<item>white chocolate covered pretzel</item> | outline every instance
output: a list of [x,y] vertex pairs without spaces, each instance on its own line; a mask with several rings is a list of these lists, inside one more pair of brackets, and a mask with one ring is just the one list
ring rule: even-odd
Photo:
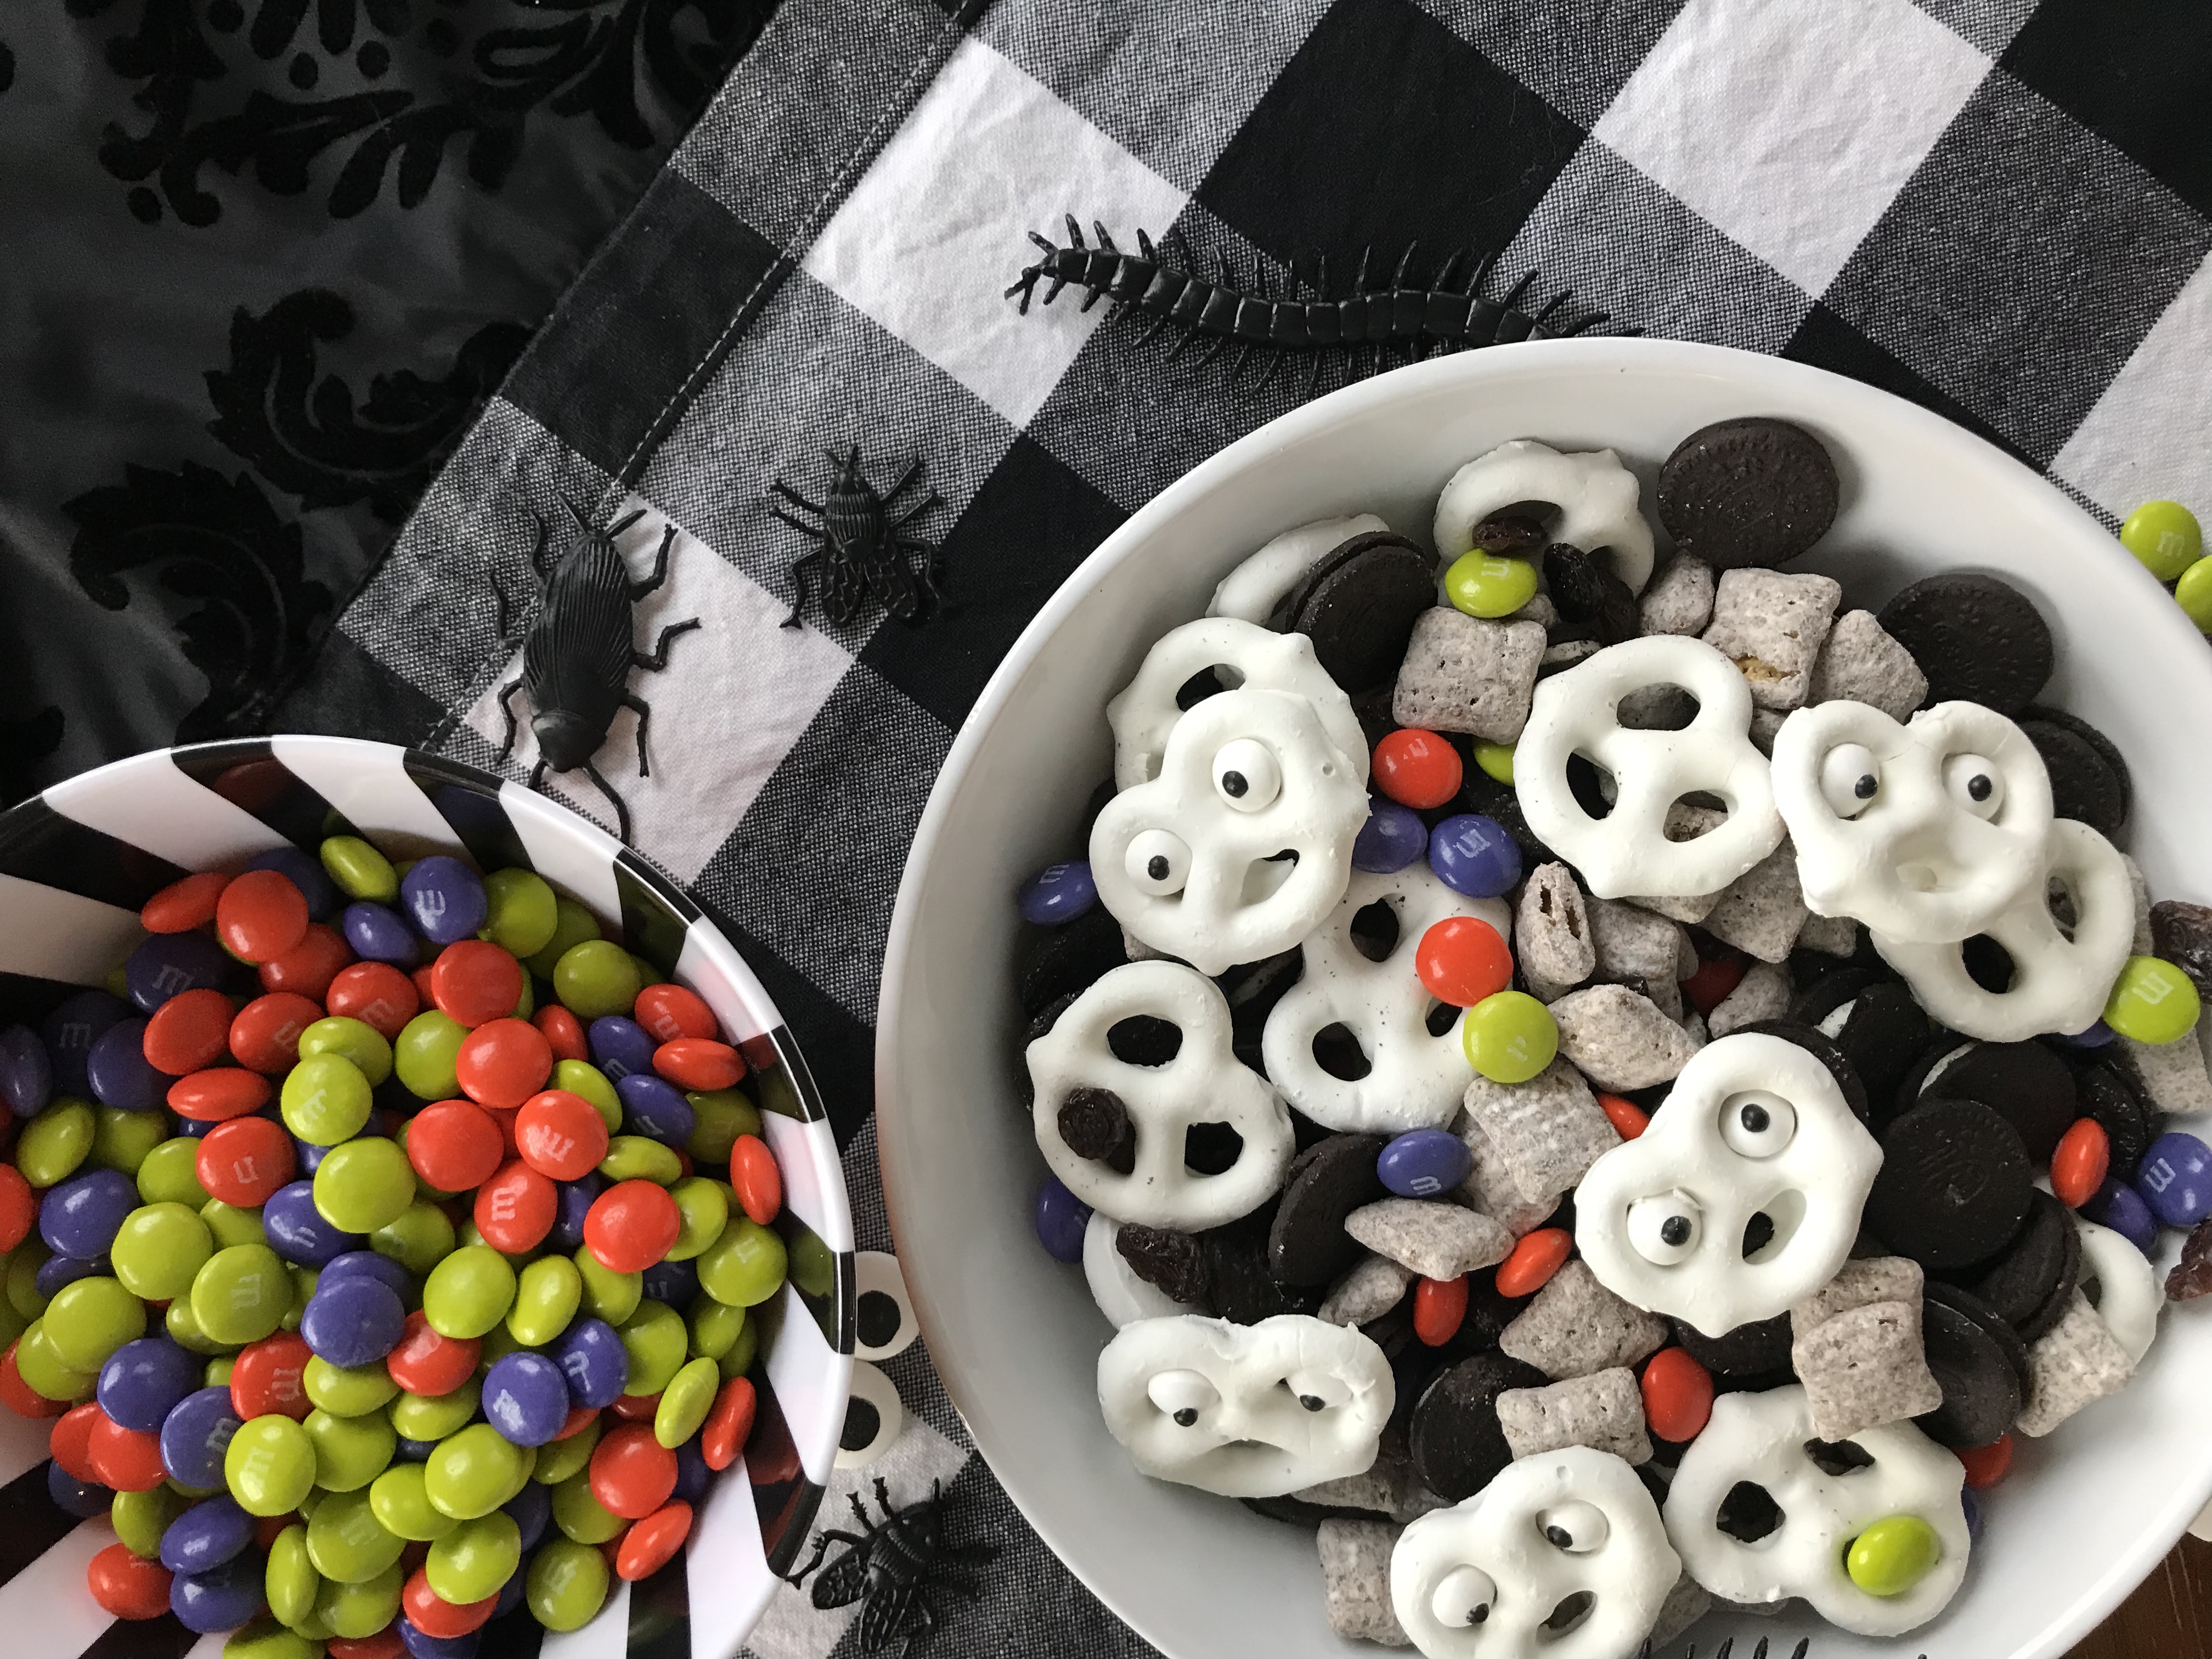
[[[1523,1458],[1507,1466],[1473,1498],[1415,1519],[1401,1536],[1390,1559],[1391,1601],[1401,1628],[1427,1659],[1631,1659],[1650,1632],[1681,1569],[1653,1499],[1631,1467],[1613,1454],[1577,1444]],[[1563,1630],[1551,1622],[1566,1603],[1588,1597],[1587,1613]]]
[[[1767,762],[1749,740],[1752,697],[1741,671],[1714,647],[1687,637],[1655,635],[1600,650],[1574,668],[1539,681],[1515,757],[1516,792],[1532,831],[1581,872],[1586,888],[1597,896],[1697,896],[1717,892],[1775,851],[1784,834],[1770,787]],[[1674,732],[1630,729],[1620,724],[1622,699],[1648,687],[1677,685],[1694,697],[1699,708],[1690,725]],[[1672,842],[1664,833],[1669,807],[1685,795],[1701,793],[1718,797],[1728,807],[1727,820],[1694,840]],[[1575,798],[1567,776],[1568,761],[1577,754],[1611,775],[1617,793],[1607,817],[1593,817]]]
[[2143,1253],[2121,1234],[2075,1216],[2082,1247],[2083,1264],[2080,1277],[2085,1289],[2094,1279],[2098,1292],[2093,1301],[2096,1312],[2127,1354],[2131,1364],[2139,1365],[2156,1336],[2159,1317],[2166,1300],[2159,1275]]
[[1323,556],[1356,536],[1389,531],[1388,523],[1373,514],[1362,514],[1349,517],[1322,520],[1299,526],[1276,536],[1235,567],[1217,586],[1206,612],[1209,617],[1227,617],[1264,626],[1277,605]]
[[[1777,1036],[1743,1032],[1711,1042],[1688,1061],[1643,1134],[1601,1154],[1576,1191],[1576,1243],[1601,1285],[1638,1308],[1680,1318],[1711,1337],[1782,1313],[1827,1283],[1848,1256],[1883,1153],[1849,1107],[1829,1070],[1808,1051]],[[1772,1223],[1768,1240],[1747,1257],[1742,1253],[1746,1231],[1757,1214]]]
[[1638,482],[1611,450],[1564,453],[1532,440],[1511,441],[1459,468],[1439,495],[1433,526],[1434,545],[1446,563],[1471,550],[1473,532],[1481,522],[1506,508],[1532,501],[1557,507],[1559,517],[1545,532],[1549,540],[1589,550],[1610,549],[1614,572],[1632,592],[1640,592],[1650,577],[1654,560],[1652,532],[1638,508]]
[[1999,916],[2041,890],[2039,868],[2053,817],[2051,787],[2043,762],[2029,738],[2005,716],[1977,703],[1949,702],[1921,711],[1904,725],[1868,704],[1838,700],[1796,711],[1784,720],[1772,744],[1774,798],[1793,840],[1805,902],[1816,915],[1850,917],[1899,942],[1952,945],[1988,930]]
[[[1150,959],[1114,969],[1085,990],[1026,1051],[1034,1090],[1033,1127],[1038,1146],[1054,1175],[1085,1204],[1119,1220],[1196,1232],[1250,1212],[1279,1188],[1295,1150],[1288,1114],[1272,1085],[1235,1059],[1227,1002],[1212,981],[1180,963]],[[1122,1175],[1103,1159],[1079,1156],[1060,1135],[1058,1114],[1072,1092],[1081,1086],[1109,1091],[1121,1101],[1135,1137],[1133,1168]],[[1182,1034],[1173,1060],[1157,1067],[1125,1062],[1112,1053],[1107,1036],[1116,1023],[1141,1014],[1169,1022]],[[1197,1122],[1225,1122],[1243,1140],[1236,1162],[1221,1174],[1200,1175],[1185,1164],[1186,1131]]]
[[1121,791],[1099,812],[1089,840],[1092,874],[1106,908],[1139,941],[1212,975],[1288,950],[1321,922],[1346,889],[1353,844],[1369,811],[1363,768],[1354,769],[1307,697],[1279,691],[1247,690],[1219,693],[1198,704],[1173,726],[1158,776]]
[[[1437,1001],[1419,978],[1414,959],[1422,935],[1434,924],[1454,915],[1478,918],[1510,941],[1510,915],[1503,900],[1469,897],[1446,886],[1422,860],[1393,873],[1355,872],[1334,911],[1303,944],[1303,977],[1271,1010],[1263,1032],[1262,1054],[1267,1074],[1291,1105],[1330,1130],[1393,1133],[1448,1123],[1474,1076],[1455,1018],[1436,1036],[1426,1023]],[[1340,1024],[1349,1030],[1370,1063],[1366,1076],[1349,1080],[1334,1076],[1316,1060],[1313,1041],[1324,1029]],[[1352,941],[1353,918],[1376,902],[1387,905],[1398,921],[1398,939],[1386,958],[1370,961]]]
[[1146,1475],[1231,1497],[1280,1496],[1323,1481],[1364,1473],[1372,1465],[1395,1398],[1394,1376],[1380,1346],[1361,1332],[1304,1315],[1282,1315],[1245,1326],[1190,1315],[1139,1320],[1124,1326],[1099,1356],[1097,1388],[1107,1428]]
[[[1858,1634],[1888,1638],[1915,1629],[1939,1613],[1958,1589],[1968,1562],[1969,1538],[1960,1495],[1965,1470],[1956,1456],[1908,1423],[1863,1430],[1850,1439],[1873,1462],[1832,1475],[1808,1453],[1808,1442],[1818,1443],[1804,1388],[1794,1386],[1758,1393],[1732,1393],[1716,1398],[1708,1425],[1685,1452],[1664,1508],[1667,1532],[1692,1577],[1714,1595],[1739,1602],[1765,1603],[1800,1595],[1829,1622]],[[1915,1515],[1932,1527],[1942,1544],[1939,1559],[1923,1577],[1898,1595],[1878,1596],[1859,1588],[1845,1571],[1844,1556],[1853,1539],[1878,1519]],[[1753,1542],[1743,1542],[1716,1525],[1724,1501],[1739,1482],[1763,1487],[1780,1512],[1780,1524]]]

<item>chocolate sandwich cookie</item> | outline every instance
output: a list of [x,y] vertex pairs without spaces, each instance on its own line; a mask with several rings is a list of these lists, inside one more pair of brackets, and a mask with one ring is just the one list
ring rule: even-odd
[[1720,422],[1695,431],[1680,443],[1660,471],[1656,495],[1657,514],[1680,551],[1700,559],[1717,571],[1741,567],[1778,567],[1802,555],[1832,526],[1839,503],[1839,483],[1834,463],[1819,440],[1799,426],[1776,419],[1755,417]]
[[1881,1134],[1885,1156],[1864,1208],[1865,1222],[1895,1250],[1934,1272],[1955,1272],[1989,1261],[2010,1246],[2029,1214],[2033,1171],[2018,1133],[2002,1115],[1976,1102],[1962,1100],[1924,1101],[1897,1116]]
[[1911,654],[1929,681],[1929,703],[1963,700],[1981,703],[2010,717],[2027,708],[2050,678],[2055,658],[2050,629],[2031,601],[2014,586],[1991,575],[1954,572],[1924,579],[1899,592],[1877,616],[1880,625]]
[[1684,1321],[1669,1319],[1676,1342],[1718,1380],[1724,1377],[1757,1378],[1789,1374],[1793,1335],[1790,1315],[1786,1312],[1768,1319],[1738,1326],[1717,1337],[1707,1337]]
[[1285,1285],[1324,1288],[1361,1258],[1362,1248],[1345,1230],[1345,1218],[1352,1211],[1389,1196],[1377,1173],[1376,1160],[1388,1139],[1376,1134],[1337,1134],[1298,1154],[1291,1164],[1268,1234],[1269,1270]]
[[[1819,1028],[1838,1009],[1851,1002],[1867,988],[1892,976],[1885,969],[1844,962],[1796,991],[1786,1017],[1796,1024]],[[1840,1036],[1840,1028],[1830,1036]]]
[[1462,1360],[1437,1376],[1419,1398],[1411,1419],[1410,1450],[1414,1468],[1429,1489],[1452,1504],[1474,1495],[1514,1460],[1495,1411],[1498,1396],[1507,1389],[1545,1387],[1551,1379],[1534,1366],[1493,1352]]
[[2136,1081],[2110,1062],[2099,1060],[2082,1066],[2074,1077],[2081,1114],[2097,1121],[2105,1129],[2108,1145],[2107,1175],[2121,1183],[2132,1182],[2150,1145],[2160,1131],[2159,1115]]
[[1966,1273],[1953,1273],[1947,1276],[1986,1304],[2014,1329],[2023,1342],[2032,1343],[2063,1317],[2079,1279],[2082,1258],[2079,1231],[2069,1212],[2052,1195],[2033,1188],[2025,1224],[2015,1239],[1994,1261]]
[[1612,646],[1638,636],[1639,623],[1637,598],[1614,571],[1610,557],[1602,552],[1592,553],[1566,544],[1553,544],[1544,551],[1544,573],[1547,590],[1562,620],[1601,646]]
[[2180,901],[2161,901],[2152,905],[2149,918],[2156,955],[2182,969],[2203,997],[2212,997],[2212,907]]
[[2062,1059],[2048,1047],[2034,1042],[1978,1042],[1942,1069],[1923,1089],[1921,1098],[1973,1100],[1998,1112],[2017,1129],[2031,1162],[2046,1166],[2061,1137],[2079,1115],[2075,1075]]
[[2013,1328],[1981,1300],[1954,1285],[1930,1279],[1925,1286],[1922,1310],[1923,1351],[1944,1397],[1941,1407],[1912,1420],[1929,1437],[1946,1447],[1971,1448],[1990,1444],[2010,1427],[2023,1407],[2028,1364],[2025,1345]]
[[1860,1121],[1871,1127],[1872,1116],[1869,1095],[1857,1071],[1839,1044],[1816,1028],[1786,1019],[1751,1022],[1730,1035],[1760,1034],[1779,1037],[1802,1048],[1817,1058],[1833,1078],[1851,1112]]
[[1346,1506],[1318,1504],[1289,1496],[1244,1498],[1238,1500],[1249,1510],[1279,1522],[1316,1531],[1322,1522],[1332,1519],[1372,1521],[1381,1518],[1374,1512]]
[[1906,1060],[1890,1097],[1885,1121],[1915,1107],[1929,1088],[1930,1078],[1951,1060],[1951,1057],[1971,1048],[1974,1041],[1931,1024],[1931,1031],[1925,1042],[1912,1052]]
[[2062,728],[2084,741],[2094,750],[2118,782],[2122,798],[2121,814],[2124,822],[2132,802],[2132,773],[2124,756],[2116,744],[2096,726],[2064,710],[2039,704],[2031,704],[2019,717],[2022,723],[2032,721]]
[[1218,1317],[1240,1324],[1253,1324],[1285,1313],[1311,1313],[1321,1305],[1325,1292],[1316,1288],[1285,1285],[1274,1277],[1269,1267],[1269,1237],[1274,1212],[1271,1205],[1245,1217],[1197,1235],[1206,1261],[1206,1300]]
[[2125,822],[2128,808],[2127,787],[2095,748],[2076,732],[2049,720],[2023,719],[2018,723],[2044,762],[2052,793],[2055,816],[2082,822],[2107,837],[2117,834]]
[[1352,537],[1319,559],[1277,604],[1268,623],[1279,631],[1304,633],[1311,641],[1319,664],[1346,694],[1361,694],[1395,679],[1419,615],[1437,604],[1436,561],[1407,539],[1386,530]]
[[1884,980],[1864,988],[1853,1000],[1847,1016],[1834,1041],[1858,1073],[1877,1121],[1887,1121],[1906,1070],[1917,1054],[1927,1048],[1935,1027],[1905,983]]
[[1026,929],[1017,979],[1018,994],[1024,1016],[1034,1017],[1059,999],[1083,992],[1109,971],[1128,962],[1121,923],[1101,905],[1066,924],[1054,927]]

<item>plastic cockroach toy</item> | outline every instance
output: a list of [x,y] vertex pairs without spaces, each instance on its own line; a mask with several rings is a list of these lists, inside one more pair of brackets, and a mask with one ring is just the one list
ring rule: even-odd
[[[812,523],[771,502],[774,515],[813,538],[817,545],[791,565],[794,604],[782,627],[797,628],[807,599],[806,572],[811,568],[822,574],[822,612],[834,624],[852,621],[872,592],[891,617],[913,626],[923,619],[925,605],[939,603],[939,552],[933,545],[904,533],[904,526],[941,500],[933,488],[894,514],[891,507],[922,472],[923,459],[915,459],[888,490],[878,490],[866,476],[857,444],[842,455],[825,451],[834,472],[822,501],[811,501],[779,479],[772,486],[775,493],[813,518]],[[920,569],[909,564],[908,555],[920,556]]]
[[813,1559],[789,1579],[798,1585],[822,1563],[832,1540],[848,1547],[823,1570],[811,1590],[815,1607],[827,1610],[863,1601],[858,1635],[860,1652],[874,1655],[897,1639],[901,1652],[926,1641],[937,1627],[937,1617],[925,1592],[934,1583],[972,1598],[981,1587],[965,1570],[994,1559],[1000,1547],[988,1542],[951,1545],[945,1536],[946,1499],[935,1482],[930,1498],[894,1509],[884,1479],[877,1477],[873,1487],[883,1520],[872,1520],[858,1492],[849,1495],[861,1534],[829,1528],[818,1534]]
[[[516,718],[509,699],[520,688],[534,710],[530,726],[540,750],[527,783],[537,790],[548,768],[559,773],[581,769],[615,806],[620,840],[629,843],[632,828],[626,803],[592,763],[617,713],[624,707],[635,711],[639,776],[650,777],[647,745],[651,706],[627,688],[632,670],[662,671],[672,640],[702,625],[697,617],[665,626],[651,654],[635,649],[633,605],[663,585],[677,527],[668,526],[649,578],[634,581],[615,540],[645,514],[640,508],[605,530],[595,529],[580,509],[568,504],[582,534],[579,547],[545,568],[550,528],[541,517],[531,561],[540,583],[541,603],[525,638],[522,673],[501,688],[497,699],[506,722],[498,758],[504,762],[515,743]],[[501,590],[500,632],[506,634],[506,599]]]
[[1170,362],[1204,336],[1212,341],[1195,362],[1201,368],[1233,344],[1241,348],[1229,371],[1233,381],[1256,352],[1272,359],[1259,384],[1265,385],[1292,353],[1310,356],[1309,393],[1331,353],[1345,354],[1357,368],[1358,354],[1370,354],[1370,370],[1380,370],[1394,350],[1404,349],[1412,362],[1434,353],[1578,334],[1610,319],[1605,312],[1589,313],[1565,326],[1554,319],[1571,296],[1564,289],[1533,312],[1523,305],[1536,279],[1532,270],[1498,300],[1480,294],[1495,256],[1482,256],[1464,289],[1453,284],[1464,257],[1455,252],[1426,287],[1410,281],[1417,248],[1408,246],[1387,287],[1369,289],[1369,255],[1364,252],[1350,295],[1330,298],[1326,257],[1318,259],[1312,298],[1298,295],[1294,265],[1282,295],[1269,292],[1264,268],[1255,261],[1251,283],[1241,284],[1223,257],[1210,280],[1177,232],[1170,231],[1158,248],[1140,228],[1135,255],[1119,251],[1103,223],[1094,225],[1097,246],[1089,247],[1073,214],[1066,216],[1067,246],[1030,232],[1042,256],[1005,291],[1025,313],[1037,283],[1048,282],[1042,304],[1071,286],[1085,289],[1084,311],[1103,298],[1115,302],[1109,318],[1134,310],[1152,319],[1138,343],[1146,343],[1170,327],[1181,331]]

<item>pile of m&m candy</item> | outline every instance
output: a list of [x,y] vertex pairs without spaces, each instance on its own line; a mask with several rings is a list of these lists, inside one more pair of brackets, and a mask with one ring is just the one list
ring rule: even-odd
[[577,1629],[601,1609],[614,1577],[644,1578],[683,1546],[712,1474],[735,1462],[754,1423],[755,1308],[785,1280],[781,1176],[741,1083],[747,1066],[698,995],[660,979],[535,873],[433,856],[397,866],[358,836],[261,855],[240,872],[191,874],[145,902],[143,939],[104,988],[73,995],[40,1024],[0,1030],[0,1404],[52,1421],[49,1492],[68,1514],[108,1517],[119,1540],[92,1559],[87,1586],[104,1610],[131,1620],[172,1612],[192,1632],[228,1632],[235,1659],[471,1659],[485,1624],[520,1607],[551,1631]]

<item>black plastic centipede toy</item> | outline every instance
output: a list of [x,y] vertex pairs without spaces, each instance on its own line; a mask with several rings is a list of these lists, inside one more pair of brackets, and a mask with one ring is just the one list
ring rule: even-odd
[[1194,365],[1203,368],[1232,344],[1240,348],[1228,374],[1236,380],[1255,353],[1271,358],[1259,384],[1265,385],[1293,353],[1310,356],[1309,392],[1332,353],[1347,356],[1357,374],[1359,353],[1369,354],[1369,371],[1379,371],[1400,349],[1413,361],[1437,353],[1578,334],[1610,319],[1608,313],[1590,311],[1564,325],[1559,320],[1572,295],[1564,289],[1534,311],[1526,307],[1536,273],[1526,273],[1500,298],[1481,293],[1495,255],[1481,256],[1463,289],[1454,282],[1466,256],[1455,252],[1426,286],[1411,281],[1417,248],[1409,244],[1386,287],[1369,289],[1370,251],[1364,252],[1350,295],[1330,298],[1326,255],[1317,258],[1311,297],[1300,294],[1294,264],[1280,294],[1270,292],[1265,267],[1255,260],[1250,283],[1240,282],[1223,256],[1210,279],[1178,232],[1170,231],[1158,246],[1139,228],[1136,254],[1121,251],[1103,223],[1094,223],[1097,246],[1088,246],[1073,214],[1066,216],[1067,246],[1030,232],[1042,255],[1005,291],[1024,314],[1039,281],[1048,283],[1040,303],[1048,304],[1066,287],[1082,288],[1085,312],[1103,298],[1114,302],[1109,319],[1134,310],[1152,319],[1137,343],[1144,344],[1170,328],[1181,331],[1170,362],[1204,337],[1211,339]]

